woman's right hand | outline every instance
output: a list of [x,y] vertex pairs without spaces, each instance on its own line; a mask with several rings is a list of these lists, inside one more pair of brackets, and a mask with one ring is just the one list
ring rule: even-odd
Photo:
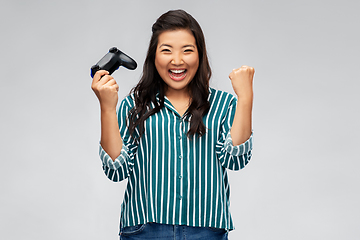
[[116,82],[114,78],[110,75],[108,71],[104,70],[100,70],[98,71],[97,71],[93,78],[92,84],[91,87],[94,92],[99,100],[100,104],[101,110],[116,110],[116,108],[118,100],[118,93],[119,87]]

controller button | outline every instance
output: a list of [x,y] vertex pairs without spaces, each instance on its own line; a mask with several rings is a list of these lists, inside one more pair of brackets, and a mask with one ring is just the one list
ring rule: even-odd
[[112,48],[108,50],[110,51],[108,52],[113,53],[115,53],[119,50],[115,47]]

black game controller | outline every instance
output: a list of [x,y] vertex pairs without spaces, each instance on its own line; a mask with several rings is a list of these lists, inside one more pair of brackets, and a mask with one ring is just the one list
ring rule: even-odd
[[137,65],[137,63],[130,57],[125,54],[115,47],[109,49],[109,52],[95,65],[91,67],[91,77],[93,78],[95,74],[98,70],[106,70],[111,74],[121,66],[123,66],[131,70],[132,70],[136,69]]

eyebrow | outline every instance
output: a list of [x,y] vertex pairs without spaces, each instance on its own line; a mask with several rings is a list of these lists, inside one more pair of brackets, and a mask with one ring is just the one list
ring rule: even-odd
[[[174,47],[168,44],[161,44],[159,47],[159,48],[164,47],[168,47],[172,48]],[[187,44],[189,45],[184,45],[182,48],[190,47],[195,48],[195,46],[191,44]]]

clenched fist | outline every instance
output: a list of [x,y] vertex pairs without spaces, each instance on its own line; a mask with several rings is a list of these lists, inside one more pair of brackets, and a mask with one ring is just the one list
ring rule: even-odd
[[241,66],[240,68],[236,69],[235,69],[230,73],[229,77],[232,83],[233,88],[235,93],[238,97],[238,98],[250,100],[252,101],[253,95],[253,77],[255,72],[254,68],[247,66]]
[[100,104],[102,110],[116,110],[116,106],[118,101],[118,93],[119,87],[113,77],[105,70],[101,70],[97,71],[93,78],[93,81],[91,87],[94,92],[99,100]]

